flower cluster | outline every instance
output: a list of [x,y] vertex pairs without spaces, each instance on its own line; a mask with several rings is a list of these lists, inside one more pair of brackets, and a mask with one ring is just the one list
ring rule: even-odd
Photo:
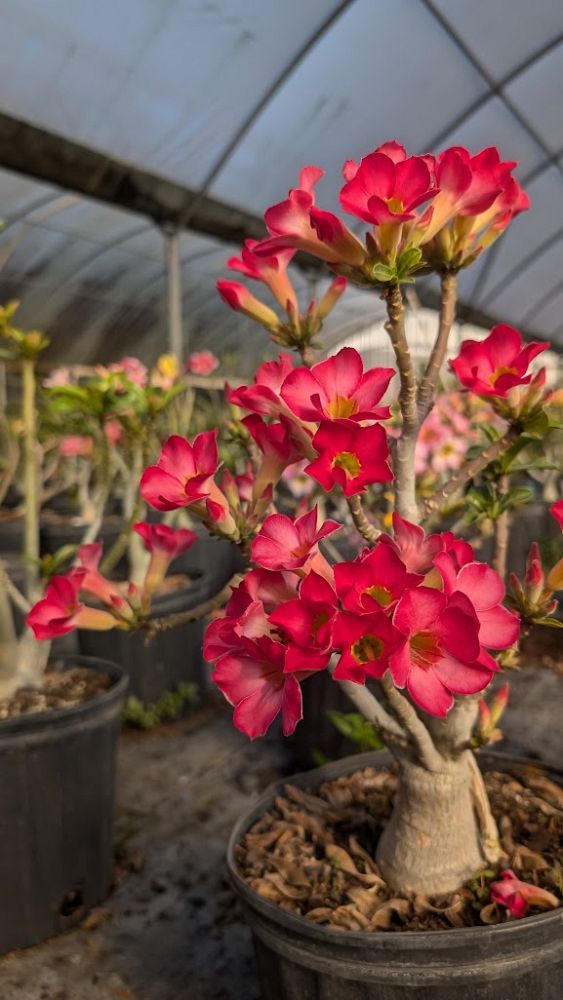
[[[501,161],[497,148],[488,148],[473,156],[463,147],[450,147],[438,155],[408,156],[403,146],[393,140],[378,147],[358,163],[348,160],[343,166],[344,183],[339,196],[342,209],[370,227],[363,241],[335,214],[317,207],[314,190],[324,171],[310,165],[301,171],[297,187],[289,191],[287,199],[267,209],[263,218],[270,237],[247,245],[241,259],[228,264],[250,277],[265,281],[284,309],[295,310],[295,303],[285,277],[285,267],[297,249],[327,262],[337,272],[361,284],[408,280],[410,275],[422,267],[437,269],[458,269],[469,264],[504,231],[515,216],[529,207],[529,200],[512,175],[517,163]],[[275,333],[280,325],[274,312],[251,298],[243,286],[221,282],[219,291],[233,307],[243,309]]]
[[452,370],[463,387],[482,397],[487,397],[494,401],[507,401],[510,409],[502,408],[500,412],[516,416],[522,414],[522,398],[521,387],[530,387],[525,395],[526,411],[530,410],[530,390],[541,390],[533,393],[533,404],[537,403],[542,395],[546,377],[544,370],[534,377],[529,371],[531,361],[549,347],[548,342],[532,342],[524,346],[520,332],[505,324],[498,324],[483,341],[465,340],[457,357],[450,362]]
[[[150,610],[151,599],[163,580],[171,562],[189,549],[196,539],[195,533],[186,529],[174,530],[165,525],[154,525],[144,522],[134,524],[134,529],[142,539],[150,557],[142,586],[129,581],[122,584],[107,579],[99,570],[103,547],[101,543],[84,544],[79,548],[78,563],[66,575],[52,577],[41,600],[34,605],[27,617],[27,624],[39,640],[53,639],[77,628],[96,630],[106,630],[117,628],[131,630],[142,626]],[[97,605],[93,608],[84,602],[89,599]]]
[[316,509],[295,521],[284,515],[270,515],[252,544],[252,561],[260,568],[252,570],[233,593],[223,617],[208,626],[204,648],[206,659],[215,662],[213,680],[235,708],[234,723],[251,738],[264,734],[280,711],[285,734],[291,733],[302,716],[300,683],[314,672],[327,669],[336,655],[331,671],[334,678],[364,684],[369,678],[382,679],[388,671],[397,688],[406,689],[416,704],[428,714],[444,718],[454,704],[454,696],[474,694],[485,689],[499,668],[490,651],[505,649],[516,641],[520,627],[518,617],[502,605],[505,593],[501,577],[487,565],[475,560],[471,544],[456,539],[450,531],[432,535],[394,513],[394,537],[385,535],[370,549],[364,550],[355,560],[330,566],[319,548],[319,542],[339,527],[328,520],[319,529]]
[[140,487],[143,498],[156,509],[164,511],[187,507],[214,532],[237,542],[249,536],[271,502],[272,491],[287,468],[306,459],[304,471],[329,491],[338,485],[348,498],[364,491],[367,485],[392,480],[386,433],[379,421],[390,416],[389,406],[379,405],[394,374],[394,369],[377,368],[364,372],[360,354],[351,348],[344,348],[338,354],[307,369],[293,367],[292,356],[281,354],[277,360],[260,365],[253,385],[227,391],[230,403],[251,412],[240,423],[252,445],[253,462],[242,477],[235,477],[226,469],[220,484],[215,480],[219,469],[216,431],[201,433],[191,443],[177,434],[168,438],[155,465],[144,470]]
[[493,410],[473,396],[468,397],[457,391],[449,391],[438,394],[431,412],[422,423],[416,445],[415,456],[415,470],[417,475],[435,478],[460,468],[465,460],[468,448],[480,438],[475,425],[492,419]]
[[311,345],[315,336],[345,290],[347,283],[342,275],[334,279],[319,302],[312,299],[304,313],[300,313],[297,295],[286,270],[296,251],[288,249],[259,256],[255,251],[259,241],[247,240],[241,252],[241,258],[232,257],[226,263],[230,269],[242,273],[245,277],[262,282],[268,289],[285,314],[281,320],[275,311],[258,299],[240,282],[224,280],[217,281],[217,288],[224,302],[233,309],[241,312],[258,322],[270,332],[274,341],[282,346],[304,348]]

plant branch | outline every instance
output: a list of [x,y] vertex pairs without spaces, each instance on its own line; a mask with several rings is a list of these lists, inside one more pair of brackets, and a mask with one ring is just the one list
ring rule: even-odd
[[397,510],[404,517],[414,522],[419,520],[415,486],[414,455],[419,426],[417,399],[417,382],[405,330],[404,307],[400,285],[394,283],[386,288],[383,295],[387,307],[388,319],[385,328],[389,335],[394,352],[400,381],[400,388],[398,400],[402,418],[401,434],[396,443],[394,454],[395,492]]
[[159,618],[149,619],[146,624],[148,642],[157,634],[203,618],[213,611],[224,606],[231,596],[232,589],[236,587],[242,581],[244,574],[236,573],[215,596],[210,598],[191,609],[181,612],[175,613]]
[[490,444],[482,453],[462,467],[457,475],[453,477],[430,498],[424,502],[428,513],[438,510],[442,502],[462,489],[467,483],[473,479],[490,464],[502,455],[514,442],[517,436],[516,429],[510,428],[503,436]]
[[32,607],[32,605],[14,584],[11,579],[7,571],[5,564],[0,559],[0,582],[4,587],[7,594],[12,602],[24,615],[28,614]]
[[455,317],[455,310],[457,294],[457,271],[447,271],[441,275],[441,297],[438,334],[425,371],[420,384],[418,394],[418,402],[419,418],[421,422],[428,414],[432,408],[434,394],[441,369],[445,359],[449,337]]
[[[504,581],[506,575],[509,534],[509,512],[505,509],[496,519],[494,525],[494,545],[493,566]],[[499,496],[504,497],[508,493],[509,485],[509,475],[503,474],[499,477],[498,486],[498,492]]]
[[[350,681],[340,680],[336,682],[345,693],[363,717],[380,731],[384,737],[390,736],[394,742],[400,741],[405,750],[408,746],[408,734],[393,717],[388,713],[375,696],[366,686]],[[329,667],[329,671],[333,674],[333,668]]]
[[36,432],[35,389],[35,362],[33,358],[22,357],[22,417],[24,441],[24,481],[25,503],[24,532],[24,551],[26,559],[24,565],[25,589],[27,598],[33,602],[39,591],[38,571],[39,553],[39,501]]
[[381,531],[371,523],[366,514],[359,495],[348,497],[347,501],[354,525],[359,533],[368,544],[374,544],[381,535]]
[[429,732],[412,705],[396,688],[388,671],[384,676],[381,683],[393,711],[409,734],[418,752],[421,764],[429,771],[437,772],[444,768],[444,759],[436,748]]

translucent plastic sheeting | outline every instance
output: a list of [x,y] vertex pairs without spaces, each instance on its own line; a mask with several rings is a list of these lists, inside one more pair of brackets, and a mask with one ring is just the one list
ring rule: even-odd
[[[520,160],[519,178],[531,193],[533,210],[516,221],[494,250],[459,280],[463,304],[563,344],[563,108],[563,3],[559,0],[311,0],[102,0],[92,5],[78,0],[0,0],[3,54],[0,63],[0,111],[256,215],[295,184],[300,166],[315,162],[327,171],[318,191],[321,205],[335,207],[344,159],[359,156],[387,138],[401,139],[413,153],[462,142],[475,149],[497,142],[505,156]],[[163,236],[151,220],[0,170],[0,215],[7,225],[0,237],[0,295],[22,297],[21,320],[48,329],[54,340],[53,356],[90,361],[131,351],[153,357],[165,344]],[[220,302],[213,287],[233,249],[204,236],[186,233],[181,241],[186,341],[248,357],[262,352],[268,338]],[[343,299],[330,319],[329,341],[360,328],[381,306],[376,296],[357,291]]]

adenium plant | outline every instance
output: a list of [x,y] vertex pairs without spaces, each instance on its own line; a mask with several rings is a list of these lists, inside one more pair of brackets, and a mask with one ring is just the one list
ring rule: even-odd
[[[338,683],[397,758],[401,789],[376,853],[380,871],[391,886],[399,892],[445,893],[457,888],[475,872],[491,864],[502,866],[502,847],[473,749],[495,738],[507,689],[488,705],[483,696],[528,625],[537,621],[555,622],[552,585],[561,571],[553,569],[545,580],[535,552],[524,581],[513,580],[509,602],[505,589],[511,463],[522,448],[539,447],[551,420],[544,375],[529,368],[546,344],[524,345],[518,331],[499,325],[480,344],[464,343],[451,366],[461,392],[472,391],[495,416],[483,438],[473,426],[472,441],[481,445],[472,459],[452,463],[450,477],[424,499],[416,491],[417,441],[431,414],[455,312],[457,272],[471,264],[530,203],[513,176],[514,162],[503,162],[494,147],[474,155],[457,146],[435,155],[409,156],[398,142],[387,142],[357,163],[346,162],[340,203],[353,225],[317,205],[315,189],[324,172],[313,165],[302,169],[297,187],[265,213],[266,239],[250,242],[227,266],[270,290],[276,308],[259,301],[241,282],[219,281],[218,290],[227,305],[248,315],[270,331],[275,342],[296,351],[260,365],[252,384],[226,390],[231,405],[242,412],[240,438],[247,450],[240,475],[220,469],[215,433],[201,434],[192,442],[177,434],[166,441],[157,462],[142,473],[141,496],[158,511],[186,508],[214,534],[232,540],[246,553],[251,567],[217,598],[227,607],[207,628],[204,650],[217,686],[234,708],[234,724],[251,739],[262,736],[279,716],[284,734],[291,734],[303,716],[302,688],[313,674],[324,673],[327,683]],[[376,288],[385,302],[396,367],[364,369],[360,355],[349,347],[324,360],[314,361],[323,321],[349,282]],[[450,531],[425,529],[424,518],[437,515],[447,500],[479,485],[485,475],[493,485],[495,544],[493,567],[478,558],[469,542]],[[402,284],[432,270],[441,277],[441,306],[436,340],[421,373],[413,365],[405,328]],[[335,275],[324,297],[301,308],[286,268],[297,250],[321,259]],[[323,501],[293,517],[275,510],[275,487],[295,463],[313,482]],[[356,557],[340,561],[333,544],[340,524],[323,513],[340,496],[363,543]],[[394,511],[388,531],[378,509],[391,491]],[[389,434],[390,402],[398,399],[400,429]],[[130,626],[124,614],[116,626]]]

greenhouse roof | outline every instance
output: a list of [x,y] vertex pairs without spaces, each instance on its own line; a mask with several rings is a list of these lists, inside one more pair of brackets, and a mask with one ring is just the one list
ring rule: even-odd
[[[262,352],[266,340],[241,315],[230,313],[214,294],[214,281],[225,272],[224,261],[245,235],[258,235],[263,207],[283,197],[304,163],[317,163],[327,171],[319,193],[323,207],[335,207],[343,159],[357,158],[387,138],[398,138],[414,153],[460,142],[475,149],[498,143],[504,157],[520,160],[518,176],[529,192],[533,205],[479,263],[460,277],[460,294],[466,316],[503,319],[563,346],[563,4],[558,0],[512,0],[508,19],[506,0],[298,0],[99,0],[94,5],[74,0],[22,0],[4,7],[0,91],[0,212],[6,226],[0,240],[0,296],[22,298],[21,322],[48,329],[54,340],[54,357],[80,361],[108,360],[129,351],[152,357],[164,346],[165,261],[161,226],[180,227],[185,335],[192,345],[222,351]],[[328,333],[331,343],[366,325],[382,309],[375,295],[354,290],[335,310]],[[305,288],[316,281],[315,271],[301,270],[298,281]],[[432,281],[421,285],[421,299],[431,301]]]

